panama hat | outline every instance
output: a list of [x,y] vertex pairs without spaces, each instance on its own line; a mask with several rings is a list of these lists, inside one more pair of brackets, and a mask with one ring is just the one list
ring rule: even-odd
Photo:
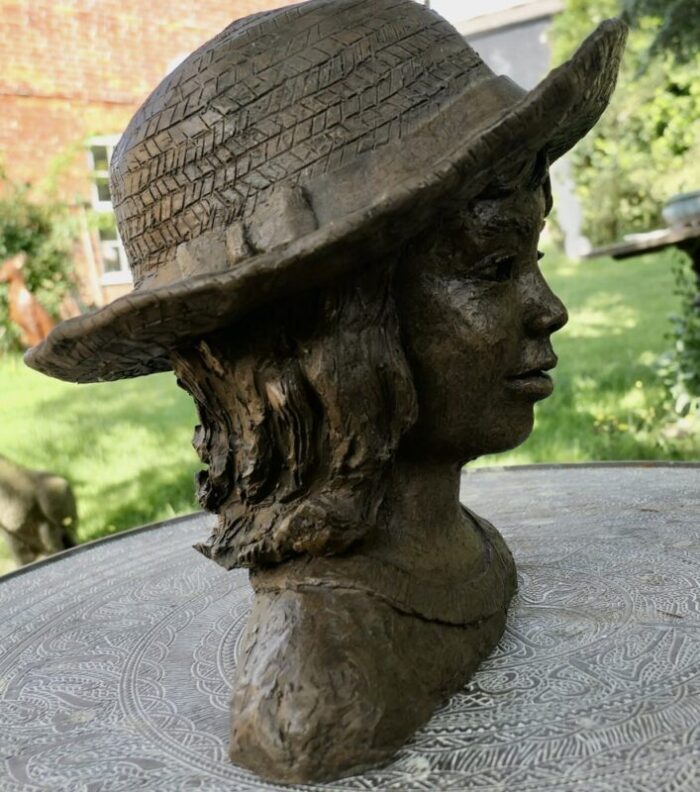
[[476,197],[504,168],[513,171],[541,155],[554,162],[592,128],[606,107],[614,87],[627,30],[620,20],[603,21],[572,57],[528,93],[506,77],[496,76],[450,24],[415,0],[312,0],[237,21],[196,51],[166,77],[135,115],[114,151],[111,164],[111,191],[117,222],[134,278],[134,291],[100,309],[58,325],[44,342],[27,352],[28,365],[54,377],[77,382],[112,380],[170,370],[169,351],[231,323],[264,305],[320,285],[373,261],[425,226],[446,205]]

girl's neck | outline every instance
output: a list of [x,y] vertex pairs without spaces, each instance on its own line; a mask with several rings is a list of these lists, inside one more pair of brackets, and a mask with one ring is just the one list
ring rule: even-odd
[[482,538],[473,521],[461,506],[459,499],[461,464],[426,462],[398,458],[390,471],[386,494],[376,529],[363,544],[362,552],[400,567],[420,577],[439,576],[464,578],[479,574],[484,563]]

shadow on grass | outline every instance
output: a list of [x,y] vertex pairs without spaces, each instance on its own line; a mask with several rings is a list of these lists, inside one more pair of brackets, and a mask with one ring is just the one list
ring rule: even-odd
[[82,386],[79,390],[70,392],[42,401],[37,407],[39,412],[38,418],[50,416],[52,420],[72,425],[76,430],[73,437],[64,437],[62,450],[79,451],[83,446],[94,447],[105,434],[116,435],[125,430],[141,429],[145,427],[167,440],[174,434],[190,433],[196,420],[194,407],[189,397],[178,389],[175,384],[154,377],[149,379]]
[[194,473],[200,466],[190,443],[196,418],[194,407],[188,396],[177,388],[171,375],[72,388],[35,402],[21,419],[30,421],[31,434],[20,434],[20,461],[31,466],[50,468],[68,477],[75,489],[80,515],[80,539],[84,541],[196,510],[193,479]]
[[194,497],[193,471],[178,465],[173,465],[151,471],[148,475],[135,480],[126,481],[111,487],[100,501],[100,513],[102,526],[81,533],[80,540],[84,541],[167,519],[200,509]]
[[531,442],[526,445],[535,462],[549,461],[556,455],[557,462],[574,461],[652,460],[656,459],[681,460],[687,458],[687,451],[681,447],[675,448],[663,442],[658,427],[645,424],[644,411],[626,410],[620,407],[627,392],[628,382],[605,383],[612,404],[617,396],[617,408],[597,408],[591,404],[591,394],[582,392],[570,378],[557,382],[556,403],[546,404],[537,407],[537,424]]

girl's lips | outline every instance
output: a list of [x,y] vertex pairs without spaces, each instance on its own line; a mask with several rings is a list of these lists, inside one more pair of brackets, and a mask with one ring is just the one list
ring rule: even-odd
[[551,378],[544,370],[532,370],[506,379],[506,385],[509,390],[524,396],[537,400],[548,397],[553,391],[554,386]]

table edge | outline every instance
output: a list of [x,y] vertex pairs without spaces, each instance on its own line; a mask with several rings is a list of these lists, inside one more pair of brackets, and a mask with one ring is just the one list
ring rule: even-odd
[[[641,461],[613,461],[566,463],[540,463],[519,465],[489,466],[469,470],[465,468],[461,474],[463,478],[498,473],[516,473],[520,471],[577,469],[596,468],[643,468],[700,469],[700,462],[639,460]],[[136,534],[144,533],[183,522],[199,516],[206,516],[208,512],[200,510],[175,517],[118,532],[86,542],[55,554],[49,557],[26,565],[0,576],[0,585],[23,574],[91,549],[98,545],[118,540]]]

